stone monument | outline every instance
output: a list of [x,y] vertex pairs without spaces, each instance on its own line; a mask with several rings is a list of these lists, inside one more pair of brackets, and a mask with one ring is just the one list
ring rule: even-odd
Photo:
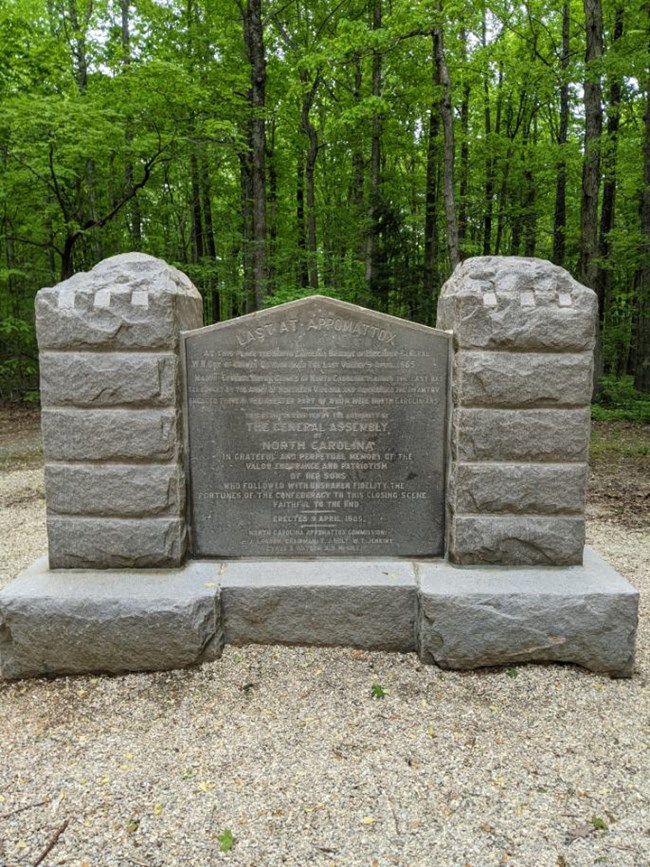
[[266,557],[343,556],[440,557],[444,555],[448,373],[451,335],[327,298],[315,297],[185,334],[188,450],[192,550],[194,557]]
[[542,260],[488,257],[467,260],[441,290],[437,330],[318,295],[202,329],[201,296],[183,274],[150,256],[131,254],[103,261],[92,271],[40,292],[37,298],[49,554],[0,592],[0,676],[5,678],[97,671],[110,672],[178,667],[218,658],[224,642],[303,643],[418,652],[423,660],[454,669],[542,660],[572,662],[619,677],[631,675],[639,595],[583,542],[596,300],[594,294],[561,269]]

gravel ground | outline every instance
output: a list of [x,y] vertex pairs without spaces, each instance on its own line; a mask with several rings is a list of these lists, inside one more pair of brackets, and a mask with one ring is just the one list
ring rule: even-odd
[[[589,542],[642,592],[636,672],[632,679],[615,681],[571,666],[531,666],[460,674],[421,665],[415,655],[372,653],[348,649],[227,648],[222,659],[196,670],[111,677],[79,677],[0,684],[0,867],[24,865],[244,865],[431,865],[443,867],[495,865],[650,865],[650,620],[650,533],[603,521],[601,513],[588,526]],[[0,474],[0,587],[46,550],[42,470],[33,454],[17,467],[14,460]],[[371,695],[377,684],[387,692],[381,699]]]

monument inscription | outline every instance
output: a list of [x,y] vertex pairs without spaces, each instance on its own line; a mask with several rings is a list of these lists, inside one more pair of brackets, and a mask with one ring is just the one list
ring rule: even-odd
[[444,544],[445,483],[449,334],[332,299],[316,296],[184,334],[192,544],[195,557],[368,556],[442,556]]

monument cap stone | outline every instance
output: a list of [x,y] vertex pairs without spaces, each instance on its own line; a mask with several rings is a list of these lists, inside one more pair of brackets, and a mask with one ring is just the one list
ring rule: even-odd
[[159,259],[142,253],[129,253],[114,256],[102,261],[89,272],[80,272],[55,286],[41,289],[36,298],[36,325],[39,349],[91,349],[109,345],[113,351],[141,349],[172,349],[177,346],[181,330],[197,327],[196,302],[201,302],[200,293],[183,273]]
[[489,349],[562,352],[594,350],[597,303],[595,292],[579,283],[565,270],[545,260],[533,258],[484,256],[468,259],[459,265],[445,285],[438,304],[438,328],[454,330],[454,347],[461,349]]

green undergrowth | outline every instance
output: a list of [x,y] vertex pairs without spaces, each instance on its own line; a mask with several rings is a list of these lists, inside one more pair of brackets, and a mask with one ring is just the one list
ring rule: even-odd
[[592,418],[597,421],[626,421],[641,424],[650,424],[650,396],[642,394],[635,389],[633,377],[629,376],[617,377],[609,375],[601,377],[599,381],[599,393],[591,408]]

